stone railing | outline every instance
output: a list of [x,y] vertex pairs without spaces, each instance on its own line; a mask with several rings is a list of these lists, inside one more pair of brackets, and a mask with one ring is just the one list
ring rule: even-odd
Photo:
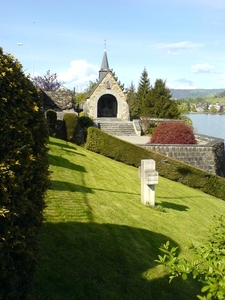
[[142,145],[142,147],[153,150],[164,155],[178,160],[206,171],[220,176],[225,178],[225,162],[224,141],[223,139],[211,137],[206,135],[196,134],[195,136],[199,144],[175,144],[146,144]]

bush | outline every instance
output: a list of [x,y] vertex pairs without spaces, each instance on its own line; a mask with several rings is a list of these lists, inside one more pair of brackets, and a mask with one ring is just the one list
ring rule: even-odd
[[159,255],[156,261],[161,265],[169,268],[171,274],[170,277],[170,283],[175,278],[181,276],[184,281],[190,276],[191,276],[202,284],[201,293],[203,294],[196,297],[202,300],[219,299],[225,299],[225,260],[224,256],[225,248],[224,250],[225,240],[225,216],[220,216],[216,221],[214,227],[210,230],[210,234],[207,241],[199,245],[191,245],[196,257],[194,261],[187,260],[183,257],[179,257],[177,254],[177,247],[170,247],[169,240],[159,249],[163,252],[163,256]]
[[140,123],[142,130],[145,135],[148,134],[150,134],[151,135],[154,131],[157,125],[156,121],[154,121],[149,118],[142,118],[140,121]]
[[74,113],[66,113],[63,119],[65,123],[64,122],[66,129],[66,137],[67,141],[74,142],[75,140],[75,135],[78,123],[78,118],[76,114]]
[[191,127],[192,127],[193,123],[192,121],[189,117],[182,115],[181,118],[181,120],[185,122],[185,124],[186,124]]
[[85,143],[87,136],[87,129],[92,126],[93,126],[94,123],[92,119],[86,116],[81,116],[79,119],[79,126],[77,132],[78,130],[76,137],[76,143],[80,145]]
[[91,126],[93,126],[93,120],[90,118],[86,116],[82,116],[79,118],[79,122],[82,128],[86,129],[90,127]]
[[49,133],[51,136],[55,133],[56,129],[57,115],[57,113],[52,109],[48,109],[46,113],[47,122],[49,131]]
[[0,138],[1,142],[0,153],[0,299],[28,299],[29,291],[38,257],[39,233],[43,218],[43,210],[45,206],[44,195],[49,183],[48,175],[47,147],[48,135],[46,122],[40,100],[38,96],[37,92],[32,83],[24,74],[21,66],[17,60],[10,54],[4,54],[2,48],[0,48]]
[[160,144],[196,144],[195,136],[192,128],[184,123],[185,122],[175,121],[167,121],[165,122],[161,122],[155,129],[152,135],[151,139],[149,143]]

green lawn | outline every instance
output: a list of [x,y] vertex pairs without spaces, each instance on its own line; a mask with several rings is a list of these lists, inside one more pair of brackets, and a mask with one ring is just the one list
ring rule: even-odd
[[192,254],[188,248],[191,242],[201,242],[208,233],[208,228],[212,223],[214,215],[225,214],[225,202],[221,200],[167,179],[160,177],[159,183],[156,187],[156,204],[165,207],[165,212],[158,211],[143,205],[140,200],[140,181],[137,168],[125,165],[104,157],[78,146],[51,137],[49,144],[50,151],[49,156],[52,185],[46,196],[47,207],[45,212],[46,220],[42,233],[41,253],[42,257],[37,269],[35,285],[36,299],[52,300],[115,299],[119,300],[166,299],[187,300],[196,299],[195,295],[199,292],[197,283],[190,281],[175,280],[169,285],[166,271],[154,262],[159,252],[160,245],[168,240],[174,245],[178,245],[182,254],[190,258]]

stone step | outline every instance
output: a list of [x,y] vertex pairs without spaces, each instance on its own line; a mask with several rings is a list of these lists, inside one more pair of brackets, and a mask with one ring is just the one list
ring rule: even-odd
[[132,122],[117,121],[109,122],[111,121],[107,121],[103,122],[99,122],[98,125],[100,129],[112,135],[119,136],[136,136],[135,130]]

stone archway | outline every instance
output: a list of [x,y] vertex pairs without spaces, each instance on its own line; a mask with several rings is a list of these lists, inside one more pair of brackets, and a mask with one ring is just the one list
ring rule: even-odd
[[97,117],[117,117],[118,104],[117,101],[116,97],[110,94],[105,94],[101,96],[98,101],[98,105],[97,112],[98,110]]

